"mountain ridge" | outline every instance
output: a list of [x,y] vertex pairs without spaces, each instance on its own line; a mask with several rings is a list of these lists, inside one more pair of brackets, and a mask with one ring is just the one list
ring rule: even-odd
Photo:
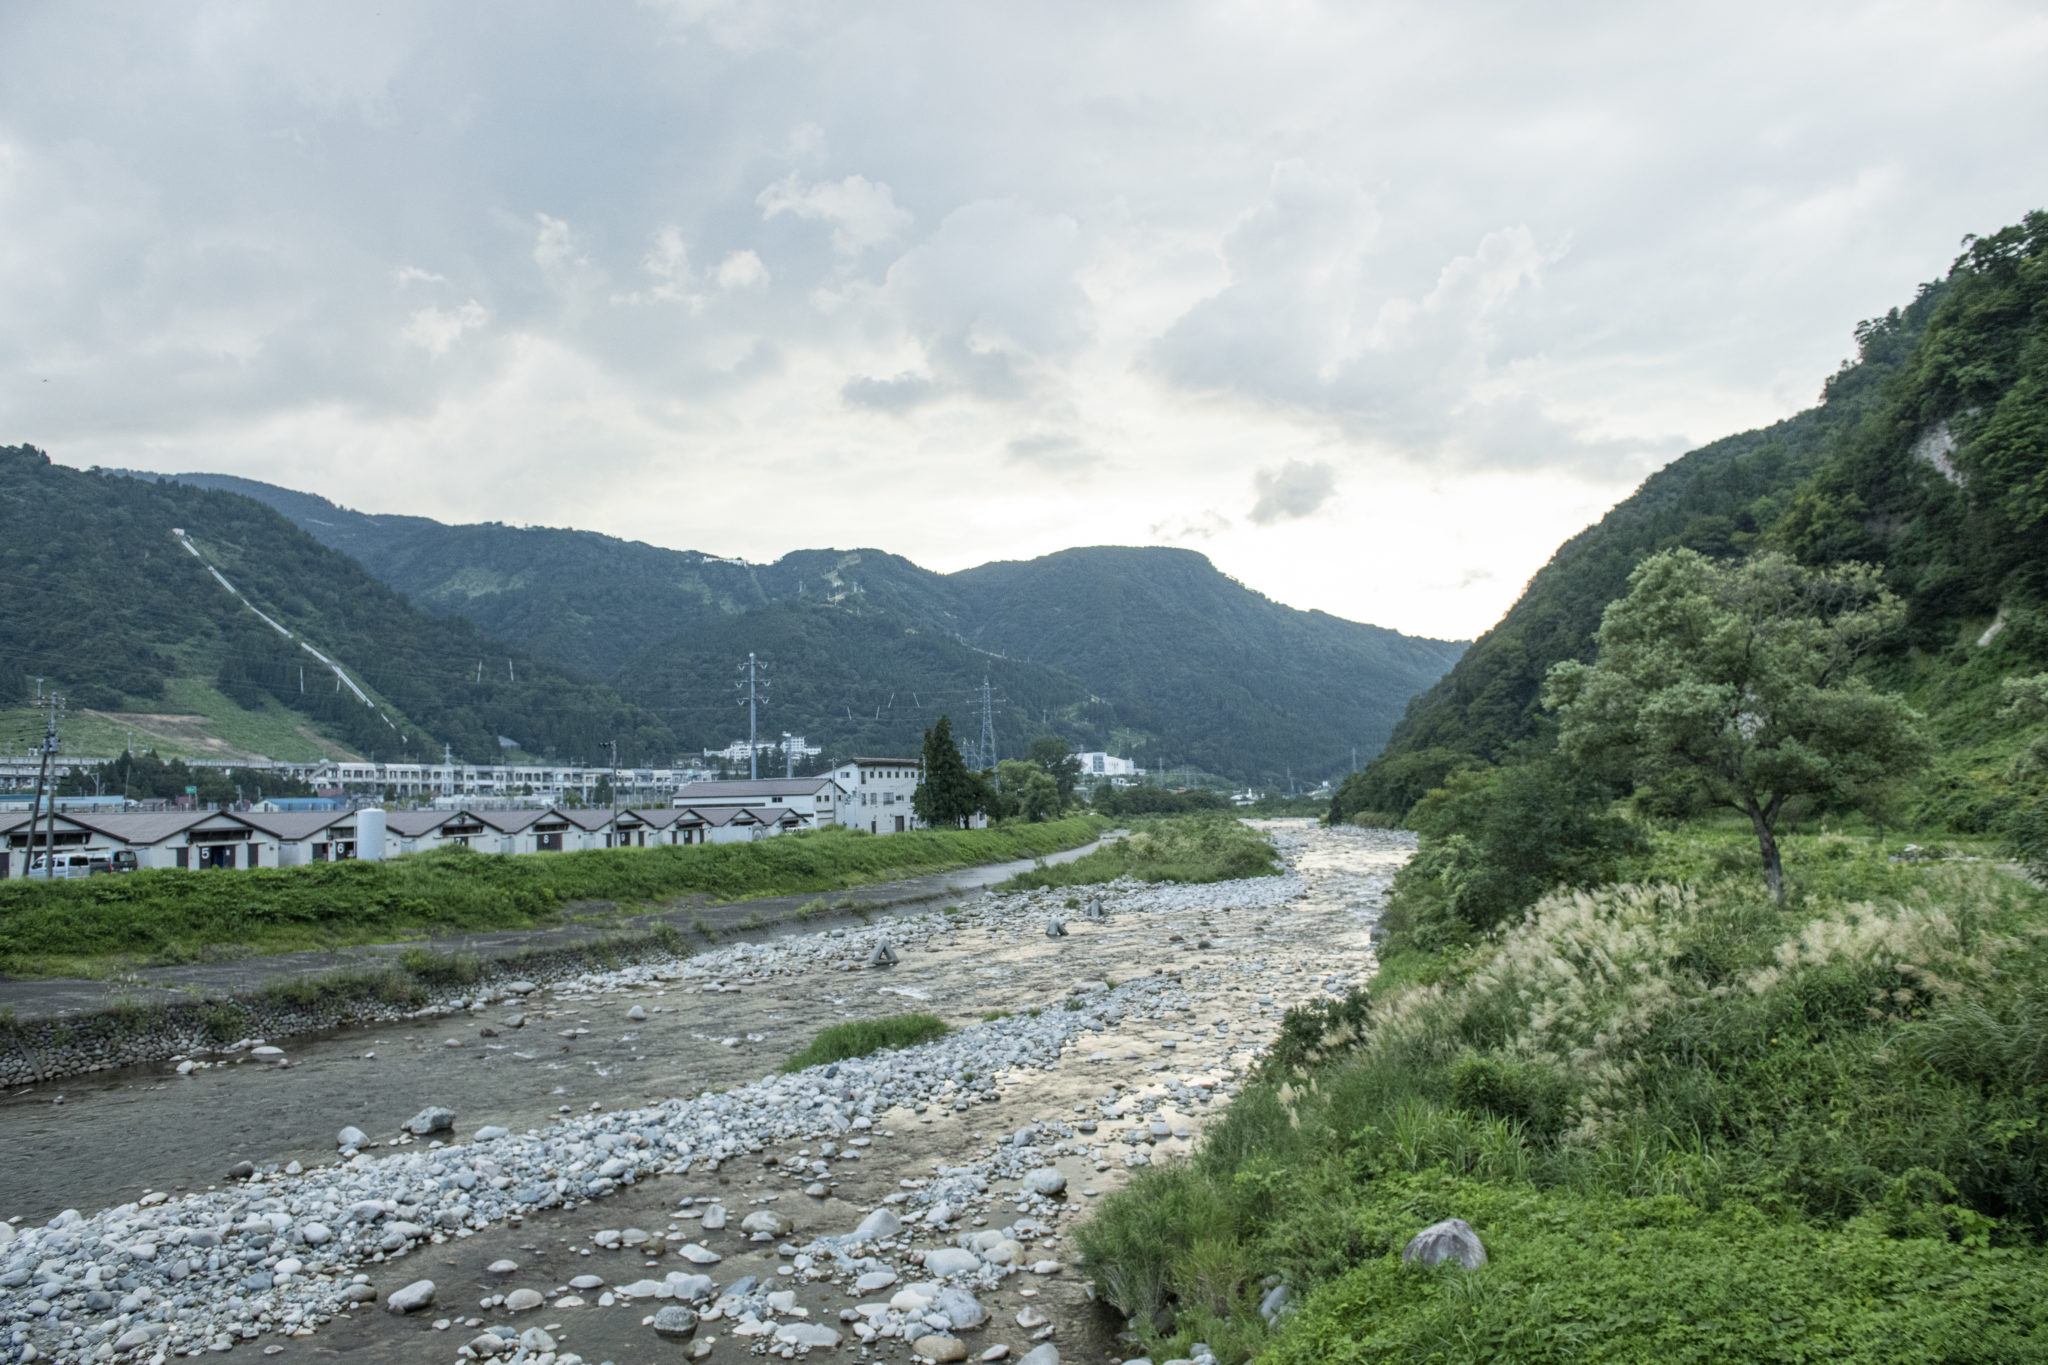
[[785,709],[774,723],[836,750],[907,747],[943,709],[964,735],[978,734],[978,686],[989,675],[999,748],[1009,756],[1042,731],[1135,757],[1149,767],[1189,767],[1238,781],[1282,783],[1337,776],[1384,743],[1408,695],[1435,680],[1465,647],[1283,605],[1228,577],[1199,552],[1169,547],[1075,547],[1031,560],[998,561],[945,575],[875,547],[793,550],[771,562],[752,563],[565,528],[520,527],[357,512],[317,496],[234,476],[186,473],[163,477],[258,498],[430,610],[456,615],[619,688],[662,718],[687,744],[717,747],[733,736],[721,700],[732,666],[751,652],[772,662]]

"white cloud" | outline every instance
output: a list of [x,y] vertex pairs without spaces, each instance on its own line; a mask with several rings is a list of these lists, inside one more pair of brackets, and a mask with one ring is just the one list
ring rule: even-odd
[[757,253],[751,250],[742,250],[731,253],[720,263],[715,273],[716,282],[724,289],[739,289],[760,288],[766,286],[771,278],[770,272]]
[[838,181],[803,185],[795,171],[761,191],[756,199],[766,220],[787,213],[803,219],[831,223],[833,249],[843,255],[852,255],[893,242],[913,221],[913,215],[896,204],[889,184],[872,182],[857,173]]
[[1249,520],[1263,526],[1310,516],[1323,507],[1336,491],[1336,473],[1328,464],[1318,461],[1287,461],[1277,469],[1260,469],[1254,473],[1252,481],[1256,499],[1248,514]]
[[[697,0],[534,13],[478,39],[473,11],[446,0],[399,9],[139,6],[114,25],[72,6],[0,7],[0,375],[0,440],[32,438],[68,463],[233,471],[361,500],[329,472],[377,454],[379,510],[558,523],[763,559],[872,525],[885,546],[943,569],[1090,540],[1197,544],[1237,576],[1288,601],[1442,635],[1483,629],[1555,547],[1674,452],[1804,407],[1850,345],[1850,330],[1944,270],[1959,237],[2016,221],[2048,178],[2048,14],[2019,0],[1835,10],[1738,0],[1706,7],[1305,6],[1208,5],[1174,10]],[[578,486],[512,475],[577,448]]]
[[402,334],[405,340],[435,356],[445,355],[466,332],[482,327],[488,319],[488,312],[474,299],[447,311],[430,305],[411,314]]

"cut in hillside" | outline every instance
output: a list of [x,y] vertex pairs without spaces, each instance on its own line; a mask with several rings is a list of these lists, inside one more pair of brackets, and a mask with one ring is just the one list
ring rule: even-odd
[[991,680],[999,751],[1013,757],[1036,735],[1055,732],[1086,749],[1107,749],[1155,768],[1187,766],[1239,781],[1308,783],[1342,774],[1383,745],[1408,697],[1437,679],[1464,647],[1285,607],[1241,586],[1193,551],[1097,547],[943,575],[877,549],[798,551],[760,566],[569,530],[487,524],[451,526],[416,517],[361,514],[306,494],[228,476],[189,473],[179,481],[242,493],[271,505],[429,610],[459,614],[492,635],[525,641],[538,654],[605,680],[656,712],[686,747],[720,747],[744,730],[729,689],[735,665],[752,651],[769,665],[773,682],[763,729],[798,733],[836,753],[908,749],[937,714],[950,713],[968,737],[978,733],[978,684]]
[[194,487],[68,469],[26,446],[0,449],[0,580],[8,584],[8,609],[0,617],[0,704],[27,711],[38,687],[62,692],[111,745],[114,729],[135,730],[139,747],[154,733],[173,731],[185,752],[287,757],[295,739],[314,752],[355,752],[385,760],[440,756],[444,742],[469,761],[496,761],[503,736],[538,756],[594,759],[616,737],[622,761],[669,756],[671,738],[655,718],[604,688],[498,643],[467,622],[432,616],[271,510],[247,498]]

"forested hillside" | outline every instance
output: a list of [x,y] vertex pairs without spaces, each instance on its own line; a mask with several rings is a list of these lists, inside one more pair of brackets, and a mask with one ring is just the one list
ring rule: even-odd
[[[432,615],[260,503],[220,491],[70,469],[25,445],[0,451],[0,706],[30,702],[37,677],[75,708],[112,713],[165,711],[174,695],[202,691],[245,711],[292,715],[356,753],[385,759],[440,754],[444,742],[471,761],[497,761],[503,735],[534,755],[595,760],[616,737],[622,758],[667,758],[673,740],[655,716],[521,648],[508,648],[465,621]],[[372,698],[361,701],[301,643],[320,649]],[[249,600],[247,607],[207,571],[210,565]],[[257,616],[258,610],[294,634],[288,639]],[[173,529],[183,530],[203,559],[185,549]]]
[[735,667],[752,651],[767,664],[772,684],[761,724],[769,735],[792,731],[837,753],[907,749],[938,714],[951,713],[969,740],[979,732],[979,683],[990,680],[999,751],[1015,757],[1036,734],[1056,733],[1088,749],[1108,749],[1156,768],[1187,766],[1246,782],[1314,781],[1342,774],[1383,745],[1407,697],[1435,680],[1463,647],[1282,606],[1233,582],[1197,553],[1170,549],[1098,547],[942,575],[878,549],[796,551],[770,564],[751,564],[571,530],[486,524],[450,526],[415,517],[361,514],[306,494],[229,476],[189,474],[179,480],[262,499],[429,610],[453,613],[570,668],[585,670],[655,711],[687,748],[722,746],[743,730],[731,690]]
[[[2042,261],[2048,218],[2037,212],[2020,225],[1970,243],[1945,280],[1924,286],[1912,303],[1856,328],[1857,356],[1826,383],[1820,404],[1774,426],[1719,440],[1672,463],[1594,526],[1563,545],[1497,626],[1481,637],[1449,673],[1410,703],[1384,754],[1344,785],[1332,813],[1341,819],[1366,810],[1396,818],[1458,766],[1496,763],[1545,747],[1548,730],[1538,697],[1546,670],[1561,660],[1590,658],[1594,631],[1636,565],[1660,550],[1685,545],[1720,561],[1778,546],[1810,565],[1870,561],[1907,605],[1907,626],[1868,667],[1981,736],[1996,678],[2048,658],[2048,622],[2042,614],[2048,557],[2048,272]],[[1982,647],[1976,643],[1996,617],[2000,628]]]

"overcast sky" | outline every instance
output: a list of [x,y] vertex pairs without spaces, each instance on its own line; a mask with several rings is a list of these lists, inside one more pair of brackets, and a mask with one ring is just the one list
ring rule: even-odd
[[1423,634],[1467,637],[1490,625],[1557,545],[1683,449],[1806,407],[1851,346],[1851,328],[1945,271],[1964,233],[1993,231],[2048,201],[2048,10],[2038,4],[1310,5],[720,3],[576,4],[10,4],[0,7],[0,443],[33,442],[67,464],[229,472],[314,491],[364,510],[569,526],[760,560],[802,547],[880,546],[942,570],[1091,543],[1188,545],[1276,599]]

